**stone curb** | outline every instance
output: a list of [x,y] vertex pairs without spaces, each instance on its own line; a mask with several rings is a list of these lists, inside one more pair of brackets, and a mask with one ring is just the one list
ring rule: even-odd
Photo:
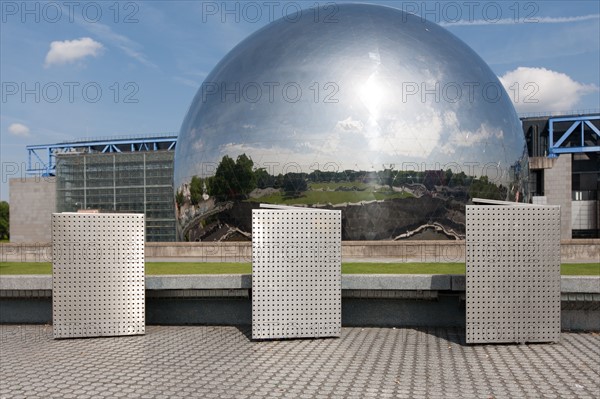
[[[342,289],[365,290],[412,290],[465,291],[465,275],[393,275],[377,274],[361,275],[342,275]],[[146,276],[146,289],[155,290],[180,289],[251,289],[251,274],[224,274],[222,275],[174,275]],[[18,276],[0,276],[0,290],[52,290],[52,275],[20,275]],[[562,276],[561,281],[561,293],[585,293],[600,294],[600,276]]]

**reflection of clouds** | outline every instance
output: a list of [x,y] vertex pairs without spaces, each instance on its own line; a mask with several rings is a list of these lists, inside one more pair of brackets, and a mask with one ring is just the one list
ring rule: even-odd
[[378,64],[382,63],[381,62],[381,59],[380,54],[377,50],[377,52],[369,52],[369,58],[374,61]]
[[347,132],[361,132],[363,129],[363,123],[359,120],[353,120],[351,116],[350,116],[344,120],[336,122],[336,131]]
[[408,115],[394,116],[387,119],[381,119],[377,122],[371,119],[365,125],[359,120],[355,120],[350,117],[336,123],[336,131],[355,133],[364,139],[368,150],[388,156],[409,156],[417,158],[427,158],[439,144],[442,134],[457,129],[458,122],[456,114],[451,111],[442,112],[431,107],[422,107],[421,112],[409,117]]
[[385,154],[392,155],[413,156],[419,158],[427,158],[439,143],[444,127],[441,113],[431,108],[427,108],[410,119],[406,118],[394,118],[384,129],[381,136],[372,138],[369,143],[369,147],[374,150],[380,151]]
[[[225,144],[219,147],[219,161],[221,156],[228,155],[235,160],[239,155],[245,154],[252,159],[255,168],[265,168],[270,174],[275,175],[280,173],[295,172],[302,172],[309,173],[315,170],[324,170],[325,165],[334,163],[338,166],[339,162],[337,154],[320,150],[318,155],[312,150],[318,147],[312,143],[302,142],[295,142],[292,146],[288,147],[277,146],[263,147],[253,145],[234,143]],[[310,149],[306,146],[315,147]]]
[[442,112],[427,106],[425,111],[413,116],[410,120],[406,118],[394,117],[377,123],[371,117],[366,123],[351,116],[337,122],[331,131],[307,133],[300,132],[284,141],[271,141],[247,143],[231,142],[220,145],[218,151],[219,160],[224,154],[235,158],[244,153],[250,157],[259,165],[266,162],[283,164],[290,161],[303,165],[302,171],[310,171],[307,166],[317,163],[321,164],[334,161],[345,168],[360,169],[366,170],[371,169],[373,164],[396,163],[404,159],[425,160],[440,143],[443,133],[450,129],[453,131],[457,129],[457,116],[452,111]]
[[235,143],[227,143],[219,147],[219,157],[215,160],[220,161],[221,157],[227,155],[234,159],[235,159],[240,155],[245,154],[251,158],[256,163],[267,161],[279,160],[285,155],[290,153],[290,148],[286,148],[280,146],[262,147],[249,144]]
[[[454,131],[449,137],[447,141],[440,149],[441,152],[447,154],[454,154],[459,149],[465,147],[472,147],[479,144],[488,144],[491,140],[493,146],[502,142],[504,138],[504,133],[502,129],[496,129],[491,127],[486,124],[482,123],[478,129],[474,132],[470,131]],[[484,151],[485,151],[485,145],[479,148]]]
[[320,140],[321,142],[317,144],[307,141],[302,144],[302,147],[314,152],[315,154],[322,155],[322,154],[329,155],[336,153],[340,148],[342,142],[339,134],[334,133],[327,136],[327,139],[323,140]]
[[203,151],[204,149],[204,141],[201,139],[197,139],[199,140],[194,141],[192,145],[192,148],[196,151]]
[[[349,112],[342,119],[321,124],[320,129],[314,130],[297,125],[286,133],[284,128],[277,136],[255,126],[244,129],[248,124],[240,123],[238,130],[253,131],[251,136],[230,135],[224,144],[198,138],[192,142],[189,152],[203,152],[209,162],[219,162],[224,155],[228,155],[234,159],[245,153],[260,167],[266,164],[277,164],[278,173],[284,173],[286,164],[300,165],[302,171],[309,173],[327,163],[335,162],[341,169],[372,170],[373,166],[392,163],[414,162],[430,164],[454,162],[477,162],[506,160],[505,131],[500,127],[494,127],[493,121],[485,120],[476,127],[466,126],[463,119],[452,109],[428,104],[420,104],[410,109],[414,112],[394,115],[389,111],[377,121],[363,113]],[[223,131],[236,131],[234,127]]]

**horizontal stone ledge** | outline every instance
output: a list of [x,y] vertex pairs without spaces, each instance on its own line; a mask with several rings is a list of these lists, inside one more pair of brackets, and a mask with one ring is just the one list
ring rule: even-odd
[[[378,274],[349,274],[342,276],[342,289],[349,290],[417,290],[456,291],[465,291],[465,275],[400,275]],[[250,289],[252,285],[252,278],[250,274],[223,274],[219,275],[174,275],[146,276],[146,290],[191,289]],[[52,275],[11,275],[9,276],[0,276],[0,290],[52,290]],[[561,276],[561,293],[581,293],[600,294],[600,276]]]
[[561,276],[561,292],[566,293],[591,293],[600,294],[600,276]]
[[[383,275],[379,274],[363,275],[342,275],[342,289],[391,290],[451,290],[451,275]],[[252,287],[252,279],[250,274],[221,274],[217,275],[172,275],[146,276],[146,289],[152,290],[181,289],[248,289]],[[1,276],[0,281],[0,290],[22,290],[33,289],[37,290],[52,289],[52,276],[44,275],[22,275],[18,276]]]
[[169,289],[247,289],[252,287],[252,279],[250,274],[220,274],[218,275],[172,275],[146,276],[146,289],[156,289],[160,290]]
[[342,276],[342,289],[390,290],[451,290],[451,275],[401,275],[379,274],[350,274]]
[[[600,294],[600,276],[561,276],[561,293],[579,293]],[[466,279],[465,275],[451,275],[452,281],[451,285],[453,291],[466,291]]]
[[6,275],[4,276],[0,276],[0,290],[52,290],[52,275]]

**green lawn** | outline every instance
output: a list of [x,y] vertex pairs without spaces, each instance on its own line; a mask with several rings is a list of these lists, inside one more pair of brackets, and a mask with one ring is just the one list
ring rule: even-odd
[[465,274],[465,263],[364,263],[342,263],[342,273],[345,274]]
[[[465,267],[463,263],[342,263],[342,273],[347,274],[465,274]],[[213,262],[199,263],[167,262],[161,263],[147,262],[146,267],[146,275],[184,274],[238,274],[251,273],[251,263],[227,263]],[[1,262],[0,267],[0,275],[51,274],[52,267],[50,263],[21,262]],[[600,276],[600,265],[591,263],[577,263],[573,264],[561,264],[561,275],[591,275]]]
[[285,197],[280,193],[273,194],[249,200],[255,202],[291,205],[301,205],[324,204],[330,203],[337,204],[348,202],[356,203],[362,201],[380,200],[398,198],[408,198],[413,196],[409,193],[403,192],[383,192],[361,191],[305,191],[302,196],[291,198]]
[[591,275],[600,276],[600,264],[596,263],[575,263],[571,264],[567,263],[561,265],[561,275]]
[[355,187],[361,190],[365,190],[370,189],[373,191],[374,187],[365,183],[356,181],[357,182],[333,182],[309,183],[309,188],[312,190],[319,190],[317,189],[326,190],[334,190],[338,188],[343,187],[350,188]]
[[42,274],[52,274],[52,264],[44,262],[0,262],[0,275],[19,275]]

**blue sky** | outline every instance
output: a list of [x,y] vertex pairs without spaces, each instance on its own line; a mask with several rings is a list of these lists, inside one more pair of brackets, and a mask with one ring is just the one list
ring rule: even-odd
[[[330,4],[329,12],[335,12],[335,2],[224,2],[168,1],[78,2],[24,2],[2,0],[1,5],[0,58],[0,77],[2,88],[0,107],[0,135],[2,171],[0,199],[8,200],[8,178],[24,175],[25,145],[51,143],[84,137],[101,137],[178,131],[192,99],[205,77],[225,54],[248,35],[275,19],[313,6]],[[421,2],[371,1],[413,12],[442,25],[467,43],[486,61],[512,94],[520,94],[515,103],[518,112],[552,112],[600,108],[600,3],[596,1],[478,2]],[[524,102],[528,95],[536,101]]]

